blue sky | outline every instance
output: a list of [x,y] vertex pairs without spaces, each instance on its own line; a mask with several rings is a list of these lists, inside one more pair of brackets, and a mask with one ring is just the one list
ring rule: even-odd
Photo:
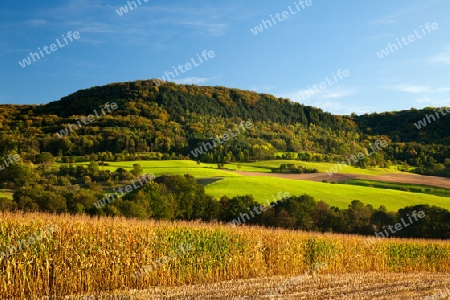
[[[437,106],[450,105],[450,18],[450,2],[446,0],[393,0],[363,1],[359,0],[327,1],[311,0],[310,6],[299,4],[298,0],[258,1],[215,0],[211,1],[181,1],[135,0],[137,7],[121,16],[115,11],[128,4],[126,0],[90,0],[44,1],[34,3],[12,2],[2,5],[2,17],[0,21],[0,104],[41,104],[57,100],[80,89],[116,82],[162,77],[166,71],[173,71],[172,66],[184,65],[193,59],[199,65],[171,80],[180,83],[233,87],[290,98],[336,114],[365,113]],[[58,37],[62,46],[24,67],[18,63],[40,48],[56,43]],[[323,85],[324,89],[299,99],[298,94],[326,80],[327,75],[333,84]],[[255,35],[251,30],[270,19],[271,14],[277,22]],[[415,35],[422,36],[395,49],[396,39]],[[205,51],[214,51],[214,57],[200,64],[197,55]],[[64,44],[62,35],[67,36],[69,32],[79,31],[80,37]],[[349,76],[333,81],[332,76],[340,70],[348,70]],[[376,55],[389,44],[393,50],[384,59]],[[438,28],[423,32],[428,22],[437,24]]]

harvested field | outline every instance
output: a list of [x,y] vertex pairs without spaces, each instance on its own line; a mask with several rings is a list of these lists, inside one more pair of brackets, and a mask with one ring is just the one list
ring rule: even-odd
[[[178,287],[159,287],[146,290],[138,290],[118,293],[115,295],[122,295],[123,299],[387,299],[423,299],[428,296],[434,296],[430,299],[450,299],[450,274],[442,273],[381,273],[371,272],[365,273],[338,275],[307,275],[292,277],[277,276],[253,279],[224,281],[212,284],[191,285]],[[97,299],[112,299],[105,295]]]
[[353,179],[363,179],[380,181],[401,183],[414,184],[419,184],[440,187],[450,189],[450,178],[439,177],[435,176],[427,176],[412,174],[391,174],[375,175],[353,174],[338,173],[331,176],[326,173],[300,174],[290,174],[270,173],[248,172],[234,172],[234,173],[245,176],[264,176],[275,177],[294,180],[305,180],[321,182],[324,180],[331,181],[337,181]]

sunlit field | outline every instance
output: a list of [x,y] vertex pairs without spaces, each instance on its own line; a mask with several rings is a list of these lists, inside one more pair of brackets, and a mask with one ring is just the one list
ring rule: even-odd
[[[418,240],[378,239],[374,241],[362,236],[309,233],[294,231],[265,229],[257,227],[242,227],[234,228],[228,225],[178,222],[161,222],[63,215],[8,213],[0,215],[0,252],[0,299],[19,298],[36,299],[43,296],[90,295],[100,293],[111,293],[116,290],[126,291],[148,289],[152,287],[168,287],[192,284],[211,284],[222,281],[277,276],[289,276],[331,274],[335,275],[374,272],[382,273],[450,272],[450,243],[436,240]],[[53,227],[53,232],[43,235],[44,228]],[[38,237],[34,241],[29,237]]]
[[226,195],[230,197],[238,195],[252,194],[258,202],[265,203],[265,199],[270,199],[279,192],[288,192],[292,195],[298,195],[307,194],[314,197],[317,201],[322,200],[331,206],[336,206],[340,208],[347,208],[351,201],[355,200],[359,200],[366,204],[370,204],[377,209],[381,205],[386,206],[388,210],[395,210],[409,205],[422,204],[436,205],[448,209],[450,208],[450,198],[425,194],[413,193],[402,191],[350,185],[340,184],[334,184],[300,180],[294,180],[270,177],[250,176],[242,177],[229,177],[205,187],[206,192],[216,197]]
[[[108,166],[99,166],[105,169],[114,171],[118,168],[132,169],[134,164],[140,164],[145,173],[153,173],[157,176],[165,174],[172,175],[180,175],[189,174],[199,179],[202,184],[214,182],[205,186],[205,191],[218,199],[225,195],[229,197],[252,194],[258,202],[265,203],[266,199],[270,199],[279,192],[288,192],[292,195],[298,195],[307,194],[313,196],[317,201],[322,200],[331,206],[346,208],[354,200],[359,200],[376,208],[383,204],[390,210],[395,210],[409,205],[420,204],[428,204],[450,209],[450,202],[448,197],[439,196],[422,193],[413,193],[392,189],[384,189],[354,185],[334,184],[302,180],[296,180],[272,177],[248,176],[242,173],[238,174],[232,171],[269,173],[272,169],[284,164],[291,163],[309,168],[316,168],[320,171],[328,170],[334,164],[326,163],[317,163],[282,160],[263,161],[254,163],[228,164],[223,165],[227,170],[218,168],[217,164],[209,164],[186,160],[166,160],[164,161],[135,161],[107,162]],[[344,169],[347,173],[368,175],[397,174],[402,173],[394,169],[375,168],[366,170],[358,168],[349,167]],[[61,164],[54,164],[55,170]],[[88,165],[89,161],[78,164]],[[214,178],[224,178],[219,180]]]

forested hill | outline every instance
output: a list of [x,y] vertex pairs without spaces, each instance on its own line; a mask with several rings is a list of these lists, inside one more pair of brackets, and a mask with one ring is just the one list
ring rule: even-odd
[[[14,151],[31,160],[37,153],[48,152],[60,156],[87,155],[94,153],[108,153],[108,158],[119,159],[125,155],[133,156],[139,153],[150,152],[158,158],[192,158],[208,162],[226,162],[271,159],[279,152],[301,153],[302,159],[337,161],[349,155],[358,153],[376,139],[385,138],[391,147],[361,162],[362,167],[379,165],[388,166],[393,163],[406,163],[418,167],[419,173],[450,176],[449,137],[447,130],[450,117],[443,115],[435,121],[426,124],[419,129],[414,125],[427,115],[436,114],[434,110],[416,110],[357,116],[336,116],[313,107],[303,105],[270,95],[228,88],[177,84],[148,80],[113,84],[78,91],[60,100],[44,105],[0,105],[0,155],[6,155]],[[220,136],[239,125],[243,121],[252,122],[253,128],[198,156],[193,155],[193,151],[216,136]],[[101,111],[100,107],[108,103],[117,103],[117,108],[85,125],[80,120]]]
[[166,111],[170,120],[179,123],[184,123],[185,117],[190,114],[212,117],[222,117],[232,119],[238,118],[248,120],[286,124],[299,123],[307,126],[312,124],[333,129],[349,129],[354,125],[349,121],[325,112],[318,108],[298,104],[287,99],[279,98],[266,94],[259,94],[254,92],[222,87],[199,86],[193,85],[180,85],[168,82],[161,83],[154,80],[118,83],[82,90],[40,108],[37,112],[57,115],[63,117],[74,115],[87,115],[106,102],[116,102],[119,107],[118,113],[125,115],[137,115],[148,118],[153,118],[155,114],[155,104]]
[[[255,92],[219,87],[188,85],[181,85],[153,80],[116,83],[78,91],[68,96],[37,109],[37,113],[52,114],[64,117],[75,115],[89,115],[95,109],[107,102],[116,102],[119,107],[117,114],[126,115],[136,115],[151,119],[159,112],[164,111],[167,115],[168,120],[184,124],[187,116],[194,114],[198,116],[221,117],[234,120],[239,119],[277,123],[283,125],[297,123],[307,126],[314,124],[323,128],[330,128],[334,130],[352,130],[356,128],[366,135],[385,135],[397,142],[407,142],[436,143],[440,144],[450,142],[450,136],[448,132],[449,118],[445,118],[441,112],[436,113],[435,109],[429,108],[422,110],[413,109],[396,112],[375,113],[349,117],[343,116],[335,116],[318,108],[307,106],[285,99],[266,94],[259,94]],[[430,117],[431,122],[424,118],[428,115],[435,115],[437,123]],[[443,118],[442,123],[438,116]],[[427,124],[423,126],[425,120]]]
[[422,110],[413,109],[396,112],[388,112],[376,114],[367,114],[359,116],[355,116],[354,120],[363,132],[370,135],[388,135],[393,141],[400,142],[413,142],[445,144],[450,144],[450,136],[449,132],[450,120],[448,109],[427,108]]

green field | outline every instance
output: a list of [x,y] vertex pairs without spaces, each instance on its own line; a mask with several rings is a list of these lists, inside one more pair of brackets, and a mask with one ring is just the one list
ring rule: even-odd
[[390,189],[410,192],[415,193],[421,193],[439,196],[444,197],[450,197],[450,189],[441,188],[432,186],[424,185],[409,184],[388,182],[378,181],[373,180],[355,179],[351,179],[338,182],[341,184],[345,184],[370,187],[385,189]]
[[[293,164],[296,166],[301,166],[305,167],[309,169],[316,169],[320,172],[325,172],[331,168],[336,167],[336,163],[320,162],[309,162],[294,160],[270,160],[268,161],[262,161],[251,163],[242,163],[241,165],[244,167],[250,167],[255,168],[266,169],[268,173],[273,168],[278,168],[282,164]],[[349,166],[338,171],[339,173],[348,174],[355,174],[376,175],[380,175],[388,173],[392,174],[395,173],[402,173],[394,168],[374,168],[362,169]],[[248,171],[243,169],[242,171]],[[263,172],[262,170],[258,172]]]
[[352,200],[359,200],[366,204],[371,204],[375,209],[382,205],[386,206],[390,210],[397,210],[408,205],[423,204],[435,205],[450,209],[450,198],[424,194],[412,193],[402,191],[340,184],[333,184],[309,181],[284,179],[283,178],[252,176],[247,176],[243,177],[229,177],[205,187],[206,192],[218,198],[224,195],[229,197],[240,195],[252,194],[258,202],[265,202],[266,199],[270,199],[279,192],[288,192],[292,195],[297,195],[308,194],[314,197],[317,201],[322,200],[332,206],[336,206],[340,208],[346,208]]
[[[120,167],[132,170],[133,164],[140,164],[146,173],[154,173],[155,175],[170,174],[184,174],[188,173],[200,178],[218,176],[223,176],[228,177],[237,175],[218,169],[217,164],[208,164],[204,163],[198,164],[194,161],[188,160],[183,160],[143,161],[138,161],[107,162],[108,166],[100,166],[100,169],[114,171]],[[245,172],[251,172],[270,173],[272,168],[277,168],[282,164],[293,164],[296,166],[302,166],[308,168],[314,168],[321,172],[325,172],[331,168],[335,167],[335,163],[317,162],[308,162],[293,160],[270,160],[248,163],[241,163],[225,164],[223,169]],[[338,173],[355,174],[378,175],[389,173],[402,173],[394,168],[387,169],[383,168],[378,168],[362,169],[349,166]],[[75,165],[80,164],[89,166],[89,162],[82,162],[73,164]],[[53,165],[59,168],[60,163]]]
[[[130,171],[133,167],[133,164],[138,164],[141,166],[145,173],[152,173],[158,176],[165,174],[171,175],[182,174],[180,175],[190,174],[198,178],[220,177],[235,176],[240,176],[217,168],[217,164],[207,164],[201,163],[199,166],[195,161],[185,160],[165,160],[163,161],[132,161],[110,162],[106,162],[110,166],[99,166],[100,170],[107,170],[114,171],[118,168],[124,168]],[[72,165],[89,165],[89,162],[83,162],[81,163],[75,163]],[[63,164],[55,164],[55,167],[58,167]]]
[[[179,174],[183,175],[188,173],[201,180],[200,182],[205,185],[205,191],[218,199],[225,194],[229,197],[240,195],[252,194],[258,202],[264,203],[266,199],[270,199],[279,192],[288,192],[292,195],[309,194],[317,200],[322,200],[330,205],[342,208],[346,208],[352,200],[360,200],[366,204],[370,204],[377,208],[381,205],[385,205],[390,210],[396,210],[408,205],[421,204],[435,205],[450,209],[450,199],[446,197],[402,191],[398,190],[342,184],[333,184],[309,181],[287,179],[263,176],[242,176],[229,170],[235,170],[245,172],[252,172],[269,173],[271,168],[279,167],[279,165],[291,163],[309,168],[317,168],[320,172],[324,172],[334,165],[333,163],[326,163],[280,160],[265,161],[250,163],[228,164],[223,165],[227,170],[218,169],[217,164],[198,164],[194,161],[182,160],[168,160],[164,161],[142,161],[108,162],[109,166],[100,166],[100,169],[104,168],[113,171],[120,167],[131,170],[135,163],[140,164],[145,173],[153,173],[157,176],[164,174],[173,175]],[[402,173],[394,169],[375,168],[366,170],[352,167],[348,167],[341,173],[349,173],[375,175],[390,173]],[[86,166],[90,162],[78,163]],[[214,177],[223,179],[218,181]]]
[[0,190],[0,199],[1,197],[5,197],[11,199],[12,199],[13,191],[9,190]]

